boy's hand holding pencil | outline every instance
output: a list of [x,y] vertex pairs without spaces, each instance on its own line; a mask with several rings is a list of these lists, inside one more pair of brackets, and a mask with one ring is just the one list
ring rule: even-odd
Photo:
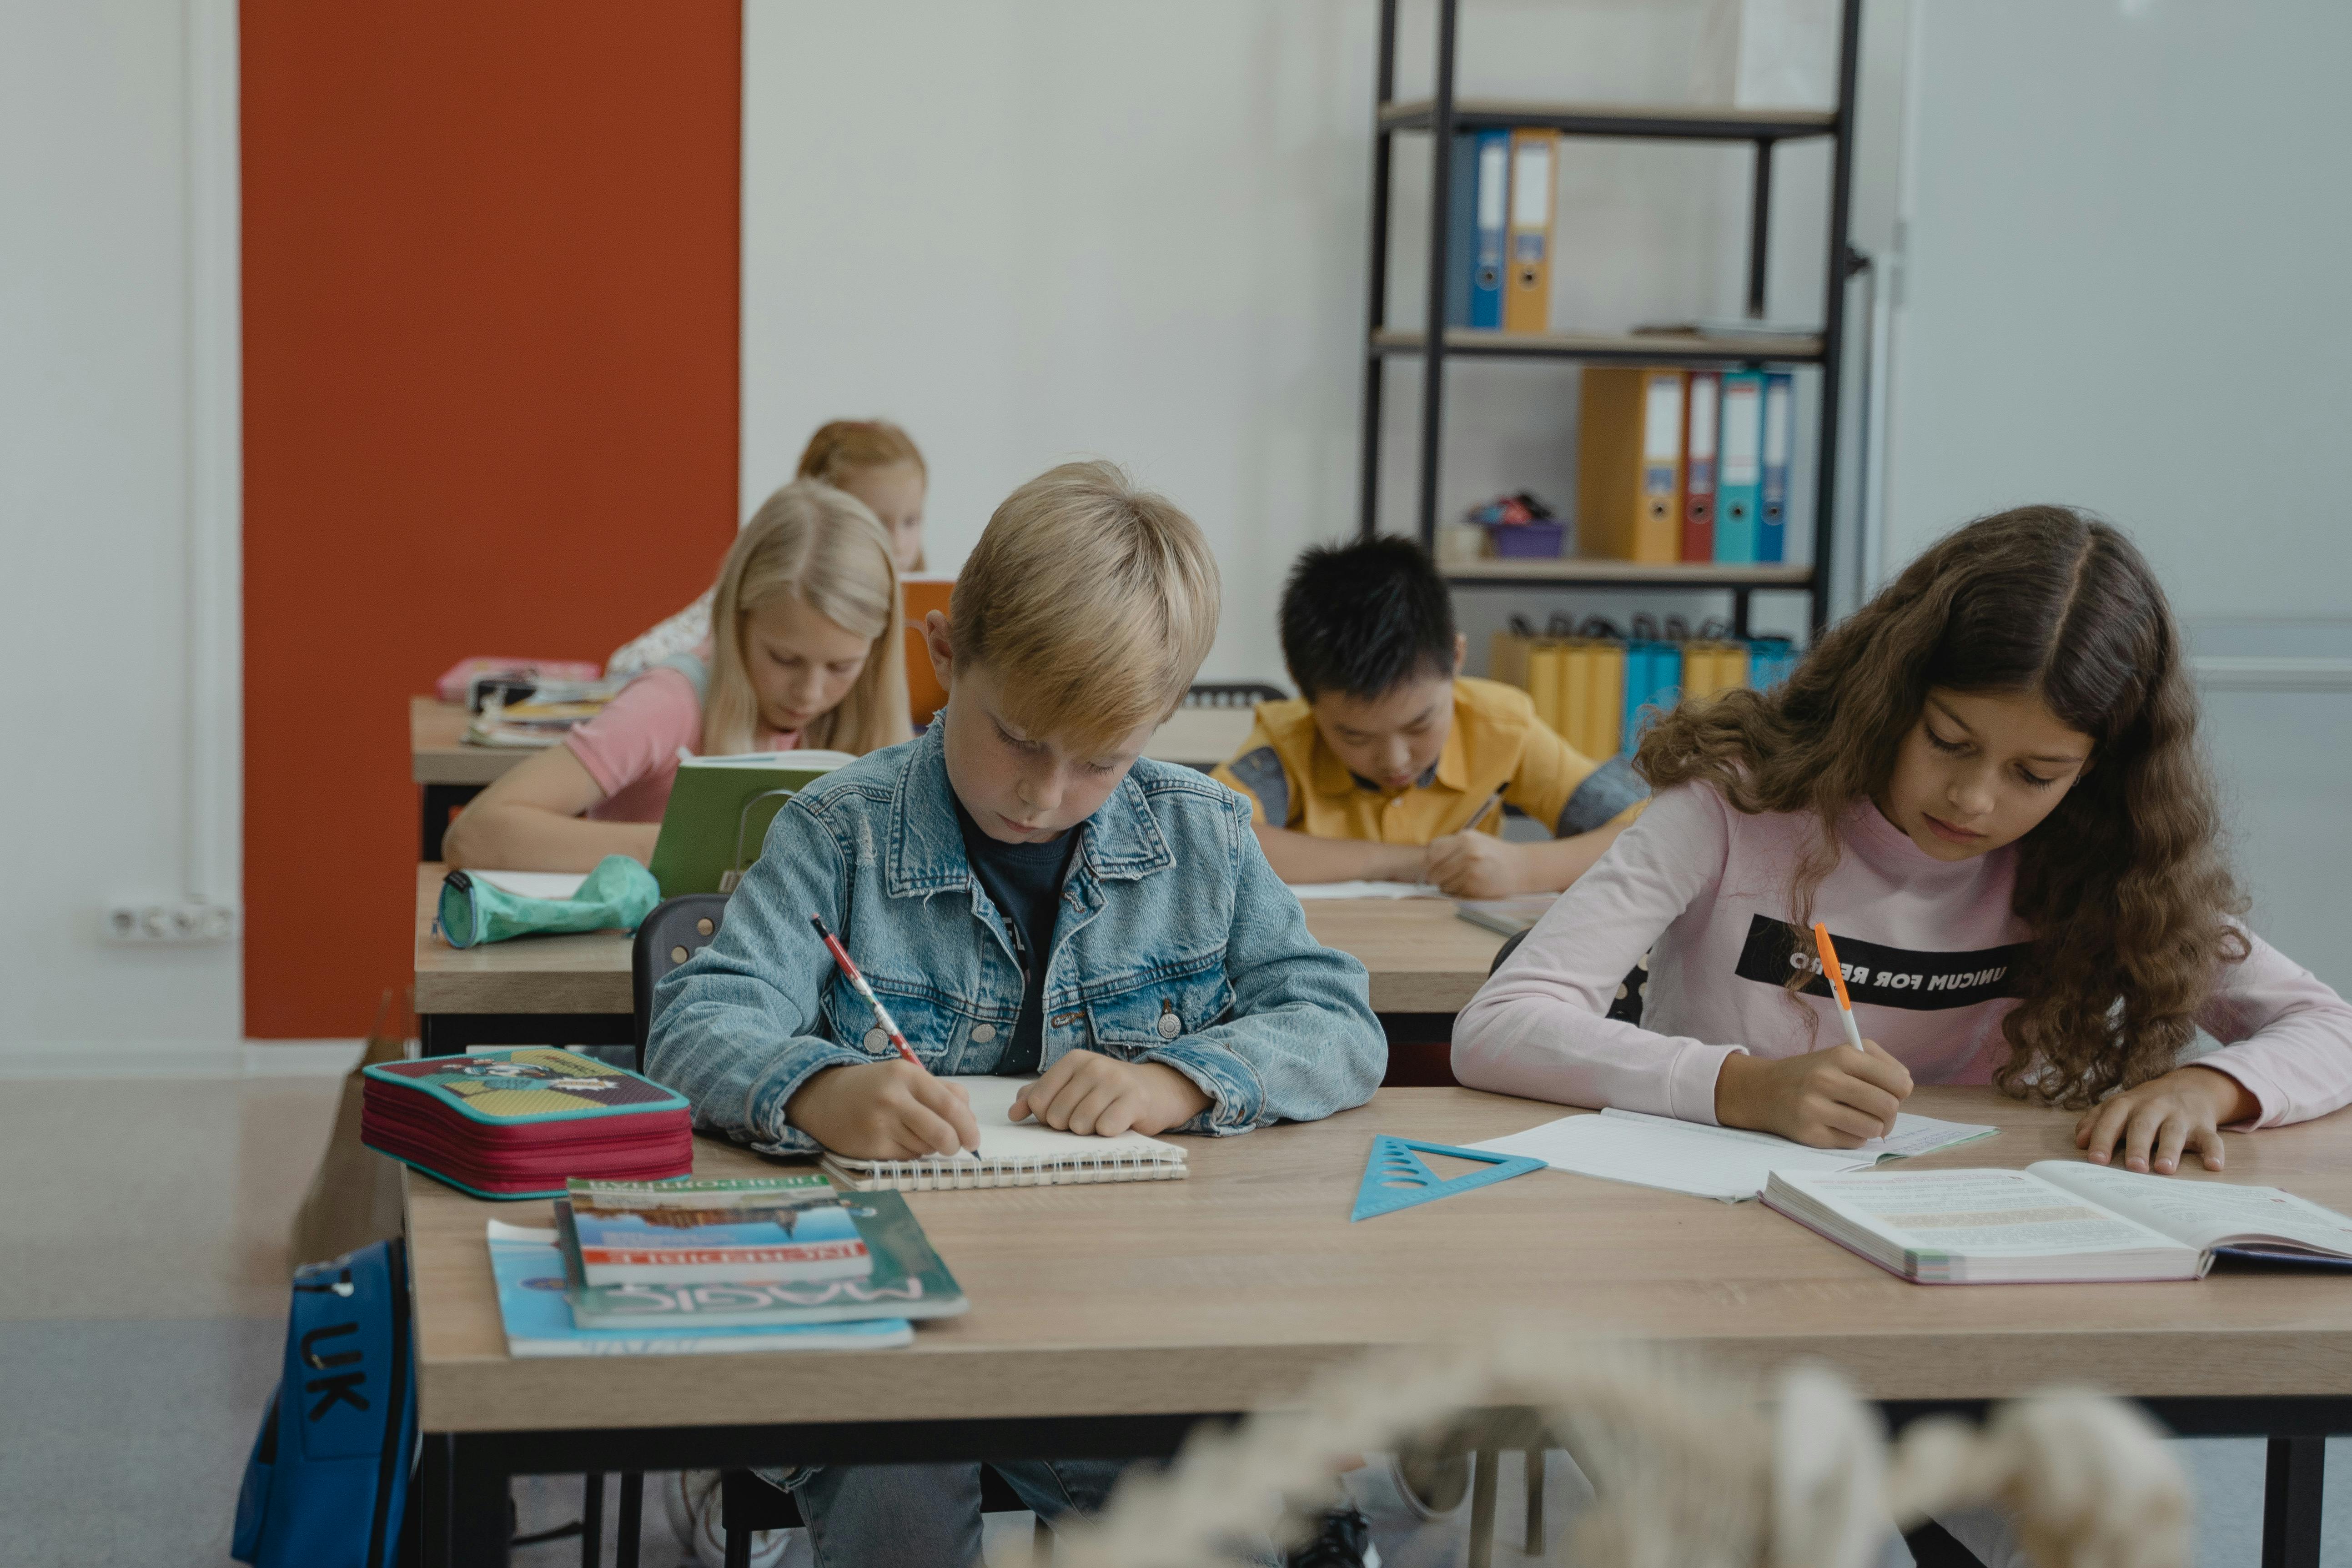
[[862,1159],[916,1159],[980,1150],[981,1135],[964,1089],[934,1077],[923,1067],[897,1024],[839,941],[813,912],[810,921],[840,971],[867,1005],[898,1052],[897,1060],[834,1067],[815,1073],[795,1092],[787,1107],[787,1119],[835,1152]]
[[1902,1063],[1860,1034],[1833,945],[1824,925],[1812,927],[1823,968],[1836,998],[1844,1039],[1826,1048],[1773,1061],[1739,1054],[1725,1058],[1716,1087],[1717,1120],[1722,1125],[1768,1131],[1813,1147],[1852,1148],[1891,1132],[1902,1102],[1914,1089],[1910,1075]]

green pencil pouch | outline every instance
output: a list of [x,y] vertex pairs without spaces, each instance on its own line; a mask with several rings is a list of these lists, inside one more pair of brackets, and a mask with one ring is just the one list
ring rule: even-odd
[[611,929],[634,931],[661,900],[660,889],[651,872],[640,861],[617,854],[605,857],[569,898],[539,898],[515,893],[461,870],[448,872],[440,893],[437,923],[446,941],[460,949],[524,935],[592,931]]

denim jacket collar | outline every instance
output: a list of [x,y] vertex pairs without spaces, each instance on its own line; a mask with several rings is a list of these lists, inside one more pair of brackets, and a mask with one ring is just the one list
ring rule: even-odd
[[[887,889],[892,897],[917,897],[969,887],[971,876],[955,815],[943,756],[944,712],[914,744],[893,790]],[[1105,802],[1078,829],[1084,834],[1078,858],[1096,879],[1135,879],[1173,867],[1176,859],[1148,805],[1145,795],[1131,770]]]

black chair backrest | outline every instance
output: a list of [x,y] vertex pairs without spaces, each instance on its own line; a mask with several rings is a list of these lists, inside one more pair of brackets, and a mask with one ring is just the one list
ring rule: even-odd
[[[1627,974],[1605,1016],[1612,1020],[1639,1024],[1642,1020],[1650,955],[1646,952]],[[1490,978],[1523,942],[1528,932],[1523,931],[1509,936],[1498,950],[1490,966]]]
[[656,983],[711,942],[722,922],[728,896],[715,893],[686,894],[662,901],[649,913],[635,933],[632,958],[632,981],[636,1070],[643,1071],[650,1024],[653,991]]

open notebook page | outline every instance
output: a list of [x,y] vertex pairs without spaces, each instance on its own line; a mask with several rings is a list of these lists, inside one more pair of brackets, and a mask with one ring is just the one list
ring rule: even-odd
[[1435,884],[1374,880],[1355,880],[1326,883],[1286,884],[1297,898],[1302,900],[1374,899],[1397,899],[1442,896]]
[[[1033,1079],[992,1076],[949,1076],[945,1080],[965,1088],[981,1133],[981,1152],[929,1157],[924,1163],[980,1165],[996,1161],[1050,1162],[1062,1158],[1093,1160],[1114,1156],[1150,1156],[1176,1162],[1185,1158],[1181,1146],[1134,1132],[1109,1139],[1055,1130],[1031,1121],[1015,1123],[1008,1120],[1014,1097]],[[906,1163],[863,1161],[832,1155],[840,1163],[853,1168]]]
[[471,878],[519,897],[555,900],[572,900],[586,879],[587,873],[500,870],[468,870]]
[[1901,1114],[1893,1135],[1852,1151],[1813,1149],[1769,1133],[1716,1127],[1610,1109],[1601,1114],[1566,1117],[1518,1133],[1471,1145],[1481,1150],[1541,1159],[1553,1169],[1732,1202],[1757,1198],[1774,1169],[1833,1173],[1866,1168],[1883,1158],[1919,1153],[1986,1135],[1994,1130]]
[[1748,1141],[1779,1151],[1801,1150],[1811,1153],[1844,1156],[1847,1168],[1860,1168],[1885,1159],[1915,1157],[1994,1135],[1999,1130],[1991,1125],[1959,1123],[1899,1111],[1893,1131],[1885,1136],[1869,1140],[1852,1151],[1815,1150],[1767,1131],[1701,1124],[1610,1108],[1602,1115],[1694,1130],[1710,1137]]

